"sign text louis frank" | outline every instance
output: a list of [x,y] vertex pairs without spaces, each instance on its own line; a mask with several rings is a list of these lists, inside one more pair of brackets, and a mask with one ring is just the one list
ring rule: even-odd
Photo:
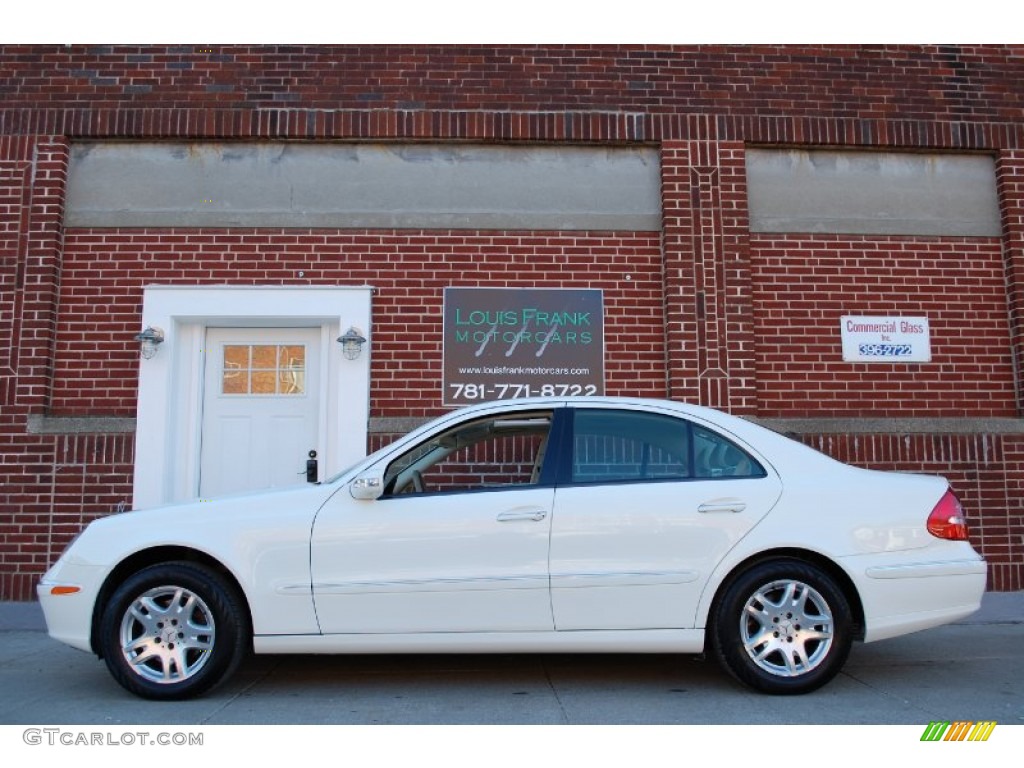
[[604,390],[603,292],[596,289],[560,289],[448,287],[444,294],[443,353],[443,402],[447,405],[463,405],[490,399],[498,400],[542,396],[600,395]]
[[842,316],[841,321],[841,333],[844,362],[879,362],[890,363],[929,362],[931,358],[930,328],[928,317],[856,316]]

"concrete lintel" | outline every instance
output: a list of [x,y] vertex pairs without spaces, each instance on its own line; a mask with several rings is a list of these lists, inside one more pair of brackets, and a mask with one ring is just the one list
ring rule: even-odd
[[[1002,418],[764,418],[747,417],[750,421],[783,433],[812,434],[1024,434],[1024,419]],[[130,433],[135,431],[135,419],[126,417],[62,417],[33,415],[28,417],[27,430],[28,434],[79,434],[94,433],[101,434]],[[430,417],[374,417],[369,420],[369,434],[405,434],[430,421]]]
[[432,419],[428,417],[374,417],[369,419],[369,434],[390,434],[403,435],[421,426]]
[[49,435],[70,434],[86,434],[90,433],[103,434],[130,433],[135,431],[136,422],[135,418],[125,417],[108,417],[104,416],[90,417],[60,417],[41,415],[29,415],[27,422],[27,433],[32,434],[45,434]]
[[457,144],[277,142],[79,142],[71,150],[65,223],[69,227],[321,227],[345,229],[594,230],[658,231],[661,225],[659,156],[655,147],[590,147],[571,145],[516,146]]

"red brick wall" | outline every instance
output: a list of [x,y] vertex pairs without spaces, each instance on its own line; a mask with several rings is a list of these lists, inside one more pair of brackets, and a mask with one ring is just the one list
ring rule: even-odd
[[[756,337],[758,415],[784,417],[832,416],[839,417],[1015,417],[1015,387],[1006,302],[1006,287],[1000,241],[992,239],[785,235],[755,235],[750,238],[753,279],[753,314]],[[843,363],[839,320],[843,314],[925,316],[930,320],[932,362],[925,364]]]
[[[191,119],[217,121],[210,108],[247,111],[227,133],[248,132],[261,117],[251,110],[309,107],[331,110],[474,110],[523,112],[557,110],[746,115],[799,115],[874,118],[890,116],[919,121],[975,119],[1018,120],[1024,104],[1024,46],[915,45],[859,46],[598,46],[594,45],[492,46],[56,46],[4,46],[0,53],[0,91],[11,108],[76,109],[91,107],[136,110],[140,129],[150,109],[197,110]],[[423,120],[421,132],[438,134],[443,116],[382,114],[380,120]],[[314,121],[332,122],[342,116],[321,113]],[[170,117],[149,113],[151,124]],[[491,119],[517,121],[516,114]]]
[[751,312],[751,279],[749,258],[744,145],[739,142],[665,141],[662,148],[662,186],[664,273],[666,298],[666,331],[669,347],[668,371],[671,397],[744,414],[757,414],[754,357],[754,319]]
[[[60,227],[67,165],[67,146],[65,140],[47,136],[0,136],[0,599],[29,599],[33,594],[34,582],[60,552],[53,544],[52,532],[62,524],[50,511],[58,509],[57,497],[60,486],[55,475],[62,462],[54,439],[25,434],[26,416],[45,412],[51,369],[50,350],[56,325],[56,287],[58,282],[62,232]],[[77,502],[75,514],[80,517],[83,503]],[[117,470],[124,472],[123,460]]]
[[[1024,377],[1024,151],[1007,151],[1000,152],[997,161],[997,180],[1004,233],[1003,248],[1003,261],[1008,309],[1008,317],[1015,367],[1019,383]],[[1024,416],[1024,387],[1018,386],[1017,399],[1018,412]]]
[[441,343],[443,288],[451,286],[596,288],[604,290],[607,393],[665,397],[664,301],[658,233],[577,233],[355,232],[262,230],[163,230],[70,230],[66,235],[60,298],[60,336],[56,344],[51,414],[134,416],[139,352],[131,337],[139,325],[143,287],[147,284],[330,285],[374,285],[371,398],[372,416],[428,416],[441,412]]
[[[783,416],[1011,416],[1024,414],[1024,131],[1024,46],[353,46],[0,46],[0,531],[0,599],[31,598],[31,586],[78,526],[130,497],[133,435],[35,435],[26,429],[27,416],[133,416],[139,353],[129,337],[138,329],[143,284],[376,284],[372,405],[374,416],[426,416],[439,410],[441,288],[450,285],[543,285],[604,289],[610,394],[667,394],[748,414]],[[60,229],[69,140],[175,139],[434,140],[655,144],[662,148],[664,237],[623,233],[529,233],[262,231],[70,231]],[[749,145],[991,152],[996,158],[1004,236],[999,240],[748,235],[743,150]],[[986,433],[968,435],[806,436],[833,454],[864,466],[948,473],[972,514],[972,537],[992,563],[990,587],[1024,589],[1024,436]],[[838,317],[842,312],[902,314],[913,305],[933,319],[934,365],[905,368],[842,364],[838,346]],[[887,280],[868,282],[881,268]]]
[[115,512],[122,503],[130,508],[134,459],[134,434],[96,435],[25,435],[19,423],[21,435],[13,437],[9,424],[0,423],[0,437],[4,442],[4,451],[0,458],[0,469],[3,473],[3,488],[0,492],[0,600],[32,600],[39,577],[57,558],[67,543],[91,520]]

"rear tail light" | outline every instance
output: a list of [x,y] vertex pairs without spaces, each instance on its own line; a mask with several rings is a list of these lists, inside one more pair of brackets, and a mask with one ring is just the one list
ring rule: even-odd
[[968,541],[968,533],[965,515],[961,503],[952,490],[947,490],[930,514],[927,521],[927,530],[933,535],[941,539],[960,541]]

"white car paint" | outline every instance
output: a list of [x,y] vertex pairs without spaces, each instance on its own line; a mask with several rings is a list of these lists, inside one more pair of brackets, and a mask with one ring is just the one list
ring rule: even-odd
[[[864,640],[877,640],[956,620],[978,609],[985,585],[985,564],[966,541],[942,541],[925,531],[924,521],[948,488],[944,479],[855,469],[742,419],[692,405],[624,398],[578,398],[489,403],[450,413],[415,431],[324,484],[127,513],[94,521],[44,576],[38,589],[51,636],[75,647],[93,651],[93,610],[106,580],[133,553],[166,546],[188,549],[225,568],[236,582],[251,613],[255,652],[386,653],[394,652],[643,651],[701,652],[717,595],[744,563],[768,553],[785,552],[832,563],[856,590],[850,601],[863,607]],[[589,485],[529,485],[507,489],[376,498],[391,458],[456,424],[488,414],[569,407],[651,412],[686,419],[734,442],[764,467],[764,477]]]
[[520,489],[445,495],[441,502],[432,495],[403,496],[361,503],[346,493],[335,494],[317,516],[311,547],[311,571],[322,633],[511,632],[553,630],[548,582],[548,548],[554,489],[526,487]]

